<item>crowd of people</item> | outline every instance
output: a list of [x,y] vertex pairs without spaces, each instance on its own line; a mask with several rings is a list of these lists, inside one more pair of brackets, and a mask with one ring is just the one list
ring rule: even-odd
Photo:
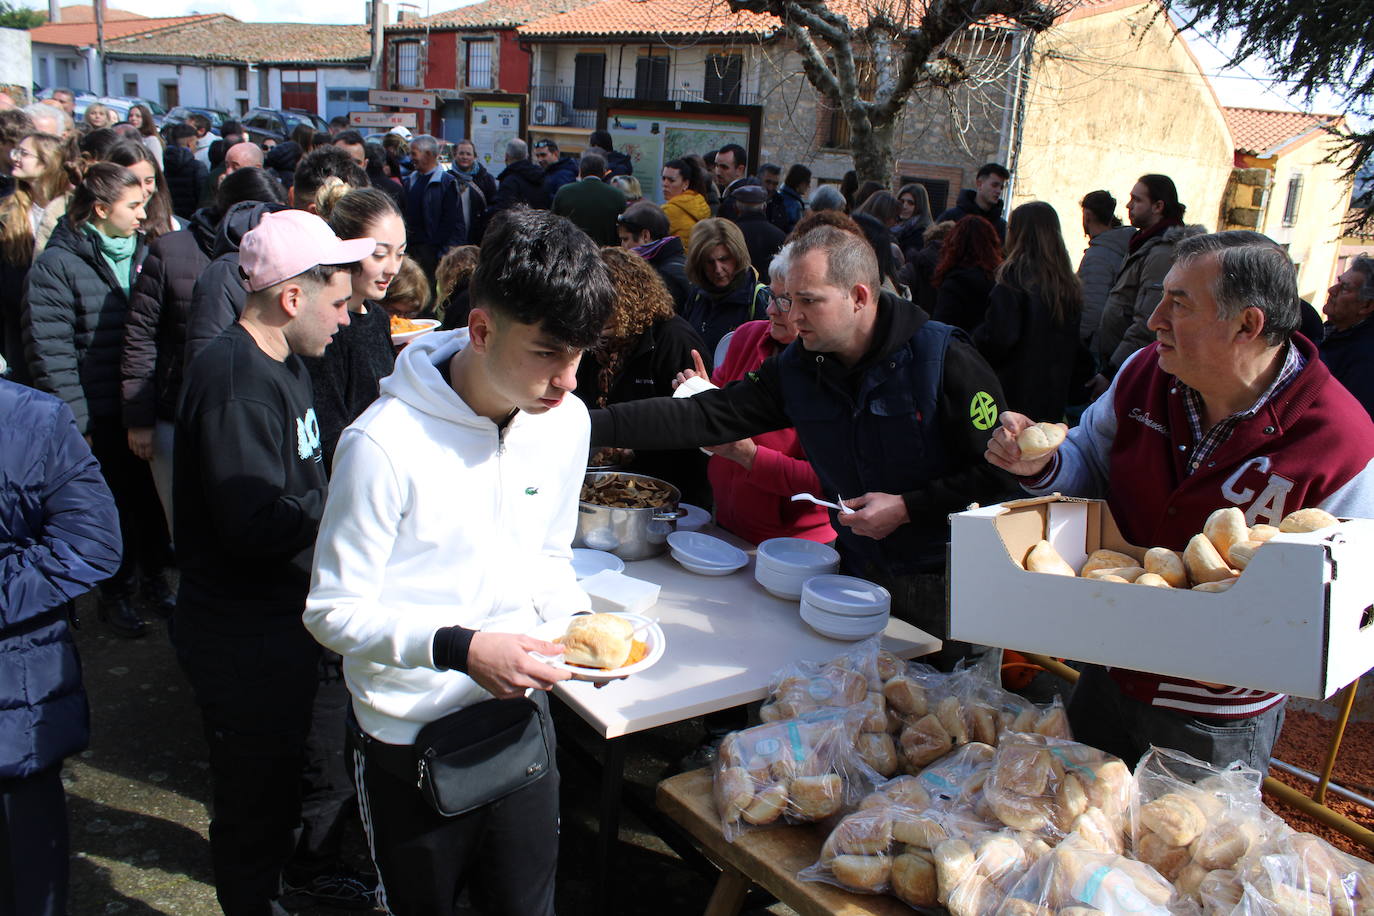
[[[374,143],[339,122],[263,149],[229,121],[216,134],[202,117],[157,132],[151,112],[135,106],[126,123],[94,104],[79,127],[60,92],[48,103],[0,110],[0,592],[0,640],[30,689],[0,699],[9,741],[0,759],[0,828],[8,834],[5,890],[19,913],[65,913],[66,825],[60,767],[90,736],[70,623],[76,597],[98,585],[97,615],[117,637],[146,636],[142,605],[162,616],[203,718],[213,789],[210,853],[219,902],[229,916],[275,914],[309,903],[384,907],[397,914],[451,913],[464,890],[490,912],[552,913],[559,774],[551,758],[512,783],[496,736],[551,736],[546,691],[569,675],[529,654],[557,655],[559,647],[524,635],[540,620],[585,605],[568,561],[584,467],[596,459],[667,481],[740,538],[800,537],[837,545],[844,571],[887,587],[894,615],[947,638],[949,514],[970,505],[1048,491],[1105,498],[1128,541],[1180,549],[1214,508],[1238,504],[1253,525],[1314,504],[1344,516],[1374,516],[1374,259],[1355,258],[1329,291],[1322,317],[1298,297],[1292,261],[1266,236],[1190,226],[1172,180],[1150,173],[1132,183],[1122,222],[1108,190],[1085,193],[1080,222],[1088,247],[1075,269],[1060,213],[1034,200],[1003,214],[1008,169],[990,162],[938,217],[923,183],[813,184],[806,165],[758,164],[736,143],[664,163],[661,205],[649,200],[607,131],[593,131],[579,157],[547,139],[509,141],[497,175],[461,140],[446,163],[436,138],[399,130]],[[1153,741],[1222,765],[1238,758],[1263,769],[1283,719],[1283,696],[1114,669],[1089,668],[1069,705],[1076,735],[1132,761]],[[1032,421],[1073,422],[1066,444],[1049,458],[1023,460],[1014,435]],[[365,828],[378,875],[352,871],[340,853],[346,831]],[[435,317],[441,329],[396,348],[391,319]],[[789,500],[800,491],[846,497],[844,515]],[[934,662],[947,668],[976,649],[948,639]],[[696,376],[706,390],[674,398]]]

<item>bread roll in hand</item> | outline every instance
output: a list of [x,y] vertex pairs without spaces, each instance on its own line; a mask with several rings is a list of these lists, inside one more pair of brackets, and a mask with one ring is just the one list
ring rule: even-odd
[[573,618],[561,640],[564,650],[563,659],[566,663],[602,669],[613,669],[623,667],[628,660],[632,647],[634,628],[632,623],[626,618],[610,614],[590,614]]
[[1025,428],[1017,436],[1016,441],[1021,453],[1021,457],[1026,460],[1035,460],[1051,454],[1063,443],[1067,434],[1067,427],[1062,424],[1039,422]]

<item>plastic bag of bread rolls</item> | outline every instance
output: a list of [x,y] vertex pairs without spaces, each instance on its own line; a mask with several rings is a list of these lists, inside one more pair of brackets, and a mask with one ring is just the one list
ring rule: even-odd
[[1035,734],[1013,734],[1005,736],[998,748],[983,790],[989,812],[1008,827],[1033,833],[1053,842],[1076,830],[1092,836],[1098,849],[1117,849],[1126,826],[1134,785],[1128,769],[1119,759],[1086,745]]
[[862,724],[862,713],[852,709],[834,707],[810,711],[802,716],[730,733],[723,740],[713,767],[713,791],[724,834],[729,842],[750,827],[765,827],[782,821],[796,823],[823,820],[856,803],[877,779],[855,755],[855,746]]
[[872,717],[867,730],[885,731],[886,727],[881,689],[884,678],[880,675],[880,669],[892,670],[901,663],[889,653],[881,651],[879,638],[875,637],[856,644],[853,648],[823,663],[799,661],[774,674],[770,687],[770,696],[760,710],[760,717],[765,723],[793,718],[810,711],[830,707],[866,707]]
[[1131,815],[1131,849],[1134,857],[1154,867],[1186,895],[1201,902],[1200,893],[1204,881],[1213,871],[1234,869],[1238,861],[1276,829],[1279,820],[1264,807],[1260,791],[1263,774],[1237,763],[1222,770],[1175,750],[1153,748],[1139,763],[1135,776],[1136,788]]
[[1374,912],[1374,865],[1344,854],[1316,836],[1295,831],[1282,824],[1273,834],[1236,864],[1231,885],[1217,888],[1223,901],[1240,890],[1240,901],[1231,912],[1239,916],[1267,916],[1272,913],[1353,916]]
[[1170,883],[1149,866],[1121,855],[1100,851],[1074,832],[1050,852],[1028,868],[1008,891],[996,911],[996,916],[1088,916],[1095,913],[1110,916],[1165,916],[1195,912],[1195,905],[1179,897]]

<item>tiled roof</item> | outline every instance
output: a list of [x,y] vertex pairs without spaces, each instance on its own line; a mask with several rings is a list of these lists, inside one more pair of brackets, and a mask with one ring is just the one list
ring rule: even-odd
[[487,28],[512,28],[534,20],[582,8],[599,0],[486,0],[433,15],[388,26],[387,32],[442,29]]
[[1253,108],[1224,107],[1223,111],[1237,151],[1249,155],[1263,155],[1280,146],[1309,134],[1324,126],[1337,126],[1344,121],[1341,115],[1266,110]]
[[[80,47],[93,46],[97,43],[96,28],[92,18],[81,21],[50,23],[36,27],[28,31],[30,39],[34,44],[43,43]],[[228,17],[217,13],[191,16],[163,18],[129,18],[107,19],[104,30],[107,43],[112,40],[135,34],[168,30],[185,24]]]
[[220,17],[180,28],[107,42],[107,53],[121,57],[171,57],[247,63],[315,63],[368,61],[370,54],[368,27],[361,25],[322,25],[298,23],[275,23],[243,22],[227,17]]
[[732,12],[725,0],[603,0],[580,9],[535,20],[519,27],[517,31],[523,37],[544,37],[642,35],[683,36],[710,34],[748,35],[769,36],[781,28],[780,20],[771,15],[744,11]]
[[[75,4],[61,6],[61,23],[94,22],[94,6],[89,4]],[[107,5],[105,16],[107,22],[119,20],[142,19],[149,18],[141,14]]]

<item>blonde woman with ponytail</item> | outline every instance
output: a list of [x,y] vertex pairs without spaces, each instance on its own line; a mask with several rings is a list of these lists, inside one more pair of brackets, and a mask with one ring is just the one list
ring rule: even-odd
[[29,377],[20,334],[19,319],[25,281],[33,261],[41,251],[47,239],[56,223],[65,213],[71,190],[71,176],[67,164],[70,153],[70,146],[58,137],[34,132],[24,137],[11,150],[15,191],[0,202],[0,354],[9,366],[9,379],[26,383]]

